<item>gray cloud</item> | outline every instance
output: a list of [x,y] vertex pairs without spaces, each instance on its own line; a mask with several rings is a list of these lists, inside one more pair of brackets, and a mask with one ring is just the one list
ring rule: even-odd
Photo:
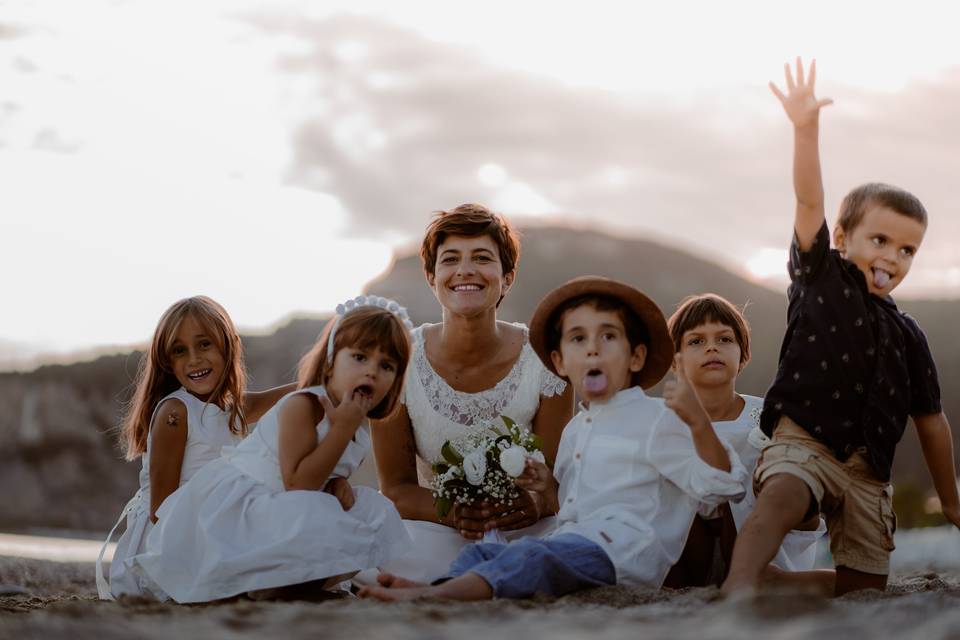
[[[253,18],[264,32],[296,36],[312,44],[310,54],[283,60],[285,72],[310,76],[316,83],[316,112],[297,129],[289,181],[338,195],[352,214],[357,233],[416,232],[424,226],[430,211],[468,201],[490,202],[495,190],[478,183],[477,168],[494,161],[563,211],[602,219],[608,227],[659,229],[661,234],[684,238],[702,247],[713,246],[730,261],[766,244],[785,244],[792,210],[789,173],[790,129],[771,96],[771,118],[755,118],[717,97],[682,107],[600,91],[566,87],[559,81],[496,67],[470,51],[431,41],[411,32],[364,18],[342,17],[318,22]],[[952,186],[960,137],[954,114],[960,109],[960,69],[937,81],[913,85],[891,96],[841,88],[837,101],[857,108],[833,107],[824,117],[824,162],[829,214],[847,189],[866,180],[887,180],[915,190],[934,213],[937,234],[960,232],[960,219]],[[336,52],[346,42],[364,42],[367,54],[345,59]]]

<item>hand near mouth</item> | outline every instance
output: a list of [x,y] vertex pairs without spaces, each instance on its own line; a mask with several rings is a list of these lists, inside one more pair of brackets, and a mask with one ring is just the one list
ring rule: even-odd
[[335,406],[327,396],[320,396],[320,402],[326,415],[329,419],[332,428],[345,429],[354,433],[372,408],[372,394],[361,392],[358,387],[349,396],[342,399],[339,405]]
[[676,378],[665,383],[663,395],[666,406],[673,410],[690,428],[697,428],[711,425],[710,419],[695,390],[686,377],[683,367],[683,356],[678,353],[675,357],[673,371]]

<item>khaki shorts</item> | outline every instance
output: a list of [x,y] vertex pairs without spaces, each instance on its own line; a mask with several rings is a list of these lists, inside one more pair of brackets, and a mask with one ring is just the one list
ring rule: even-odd
[[844,462],[837,460],[828,447],[813,437],[786,416],[782,416],[776,426],[771,444],[764,448],[754,474],[755,489],[759,490],[768,478],[783,473],[798,477],[808,486],[816,502],[813,508],[824,515],[830,537],[830,547],[835,565],[871,574],[886,575],[889,571],[889,556],[894,547],[896,519],[892,503],[893,489],[891,484],[878,481],[863,451],[857,451]]

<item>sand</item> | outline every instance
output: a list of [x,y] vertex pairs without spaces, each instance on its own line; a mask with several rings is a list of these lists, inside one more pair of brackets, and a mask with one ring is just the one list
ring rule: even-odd
[[356,640],[440,638],[550,638],[556,640],[571,638],[611,639],[616,638],[856,638],[898,637],[909,638],[960,638],[960,572],[924,572],[895,575],[887,592],[866,591],[830,601],[796,594],[768,595],[755,600],[718,601],[715,587],[661,592],[612,586],[558,599],[469,603],[426,603],[383,604],[351,598],[322,602],[257,602],[241,599],[221,604],[184,606],[133,599],[117,602],[97,601],[91,563],[66,563],[0,556],[0,582],[21,587],[26,593],[0,596],[0,638],[120,639],[193,637],[198,638],[352,638]]

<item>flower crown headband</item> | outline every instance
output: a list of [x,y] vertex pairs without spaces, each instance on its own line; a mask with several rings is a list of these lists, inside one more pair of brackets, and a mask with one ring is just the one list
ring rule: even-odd
[[361,295],[336,306],[335,310],[336,316],[328,338],[327,349],[327,365],[332,365],[333,361],[335,336],[341,320],[352,311],[365,307],[381,308],[393,314],[408,331],[413,331],[413,324],[409,317],[407,309],[395,301],[386,297]]

